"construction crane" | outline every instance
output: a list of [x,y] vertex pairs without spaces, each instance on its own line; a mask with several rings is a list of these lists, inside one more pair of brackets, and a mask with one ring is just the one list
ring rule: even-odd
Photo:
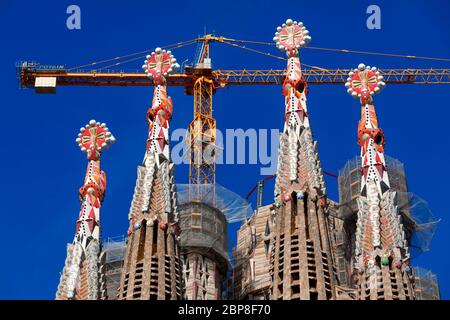
[[[192,79],[192,85],[185,86],[185,93],[194,96],[194,112],[193,119],[189,126],[189,135],[190,167],[189,176],[190,194],[191,200],[200,200],[202,196],[201,191],[201,185],[211,185],[212,189],[213,203],[215,203],[215,188],[216,182],[215,178],[216,164],[216,121],[212,113],[213,95],[218,87],[215,83],[212,69],[209,44],[214,41],[220,41],[220,37],[216,37],[209,34],[198,40],[199,44],[197,54],[193,66],[186,67],[184,73],[190,79]],[[209,158],[205,159],[205,151],[209,152]]]
[[[167,50],[197,43],[198,47],[197,53],[192,66],[186,66],[182,72],[169,75],[167,79],[167,86],[183,86],[185,94],[194,96],[194,116],[189,128],[190,166],[189,182],[193,187],[208,184],[215,186],[215,162],[216,121],[212,113],[213,95],[217,90],[228,86],[251,85],[278,85],[283,83],[286,70],[213,70],[210,55],[210,43],[216,42],[283,60],[287,59],[239,44],[239,43],[268,44],[264,42],[239,40],[208,34],[202,37],[168,46]],[[137,53],[95,62],[87,65],[69,69],[59,66],[48,67],[33,63],[23,62],[17,67],[21,86],[27,88],[35,88],[37,93],[55,93],[58,86],[154,86],[144,72],[122,72],[103,70],[125,63],[131,62],[143,57],[135,56],[149,51],[144,51]],[[450,84],[450,69],[443,68],[415,69],[379,69],[386,83],[393,84]],[[328,69],[302,64],[308,67],[302,73],[305,80],[308,84],[345,84],[350,69]],[[390,54],[311,47],[311,49],[360,54],[367,54],[402,57],[412,59],[421,59],[450,61],[450,59],[431,58],[406,55]],[[84,67],[94,67],[109,62],[115,63],[88,71],[79,71]],[[207,149],[211,149],[209,161],[204,161],[202,152]],[[262,202],[262,196],[259,196],[258,203]],[[262,192],[262,183],[258,187]]]
[[[153,86],[144,72],[99,72],[95,71],[85,72],[73,72],[63,70],[39,69],[37,65],[25,63],[20,66],[19,74],[21,86],[28,88],[36,88],[38,92],[41,85],[38,79],[46,79],[54,81],[53,87],[62,86]],[[285,75],[285,70],[270,69],[266,70],[244,70],[210,70],[209,75],[216,89],[220,87],[242,85],[278,85],[282,83]],[[450,84],[450,69],[438,69],[430,68],[428,69],[379,69],[387,84]],[[328,84],[345,84],[350,69],[320,69],[306,68],[301,70],[306,82],[313,85]],[[204,71],[186,67],[186,72],[172,74],[167,77],[167,86],[184,86],[187,94],[192,94],[193,86],[197,77]]]

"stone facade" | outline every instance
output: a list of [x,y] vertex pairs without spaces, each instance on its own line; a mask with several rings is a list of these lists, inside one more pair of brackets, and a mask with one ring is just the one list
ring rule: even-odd
[[237,236],[237,245],[234,251],[234,262],[232,298],[239,300],[267,300],[270,296],[270,288],[272,280],[269,271],[270,254],[271,250],[270,243],[270,236],[273,225],[273,205],[267,205],[257,209],[251,218],[242,225],[238,231]]

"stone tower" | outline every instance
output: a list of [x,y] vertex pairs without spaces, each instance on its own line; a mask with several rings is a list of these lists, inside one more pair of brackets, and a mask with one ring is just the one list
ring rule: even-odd
[[146,152],[142,165],[138,167],[138,176],[129,215],[130,226],[128,232],[128,240],[118,297],[122,300],[176,300],[182,298],[183,290],[179,245],[179,234],[176,191],[174,176],[174,166],[170,159],[169,144],[169,123],[173,111],[171,98],[167,96],[165,76],[178,66],[170,51],[166,51],[158,48],[152,54],[148,55],[143,68],[155,84],[152,106],[147,113],[147,119],[149,126],[149,133],[146,146]]
[[360,195],[358,199],[358,211],[355,241],[355,269],[357,273],[357,282],[358,298],[362,300],[389,300],[396,299],[407,300],[415,298],[411,283],[408,248],[405,234],[405,230],[397,204],[397,193],[391,188],[384,155],[384,133],[378,126],[373,97],[384,85],[383,78],[375,67],[371,67],[361,64],[349,74],[346,85],[350,94],[361,102],[361,119],[358,126],[358,142],[361,147],[361,184]]
[[104,198],[106,187],[106,175],[100,168],[100,156],[102,151],[115,141],[105,124],[101,124],[92,119],[87,126],[81,128],[77,142],[82,151],[87,154],[88,164],[83,186],[79,190],[81,205],[79,216],[76,225],[76,231],[73,243],[67,245],[67,256],[56,294],[56,300],[97,300],[106,298],[104,275],[102,271],[101,240],[100,208]]
[[285,24],[278,28],[274,39],[279,49],[287,53],[287,73],[282,89],[285,100],[285,118],[284,130],[280,137],[280,143],[276,183],[274,194],[275,198],[274,223],[271,235],[270,273],[272,278],[271,299],[329,300],[335,298],[335,277],[329,235],[329,228],[327,218],[328,204],[317,147],[317,142],[313,140],[306,103],[307,85],[302,75],[299,54],[299,49],[306,46],[310,39],[309,33],[302,23],[288,19]]

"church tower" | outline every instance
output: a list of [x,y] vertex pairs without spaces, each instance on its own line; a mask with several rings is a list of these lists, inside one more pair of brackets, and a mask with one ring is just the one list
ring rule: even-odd
[[122,300],[174,300],[181,299],[183,294],[183,288],[181,272],[182,268],[180,259],[178,217],[176,193],[176,187],[174,177],[174,164],[170,161],[169,140],[169,122],[173,113],[172,99],[167,96],[165,77],[175,69],[178,65],[170,52],[158,48],[148,56],[143,68],[155,85],[152,106],[147,113],[147,118],[149,129],[145,155],[142,165],[138,167],[138,175],[129,215],[130,226],[128,232],[128,240],[118,297]]
[[275,187],[275,207],[272,213],[273,225],[271,240],[270,273],[272,278],[271,299],[278,300],[326,300],[335,298],[335,282],[327,216],[328,210],[328,203],[317,146],[317,141],[313,141],[306,101],[308,86],[302,75],[299,53],[300,48],[305,47],[311,39],[303,23],[288,19],[276,32],[274,39],[278,48],[287,53],[287,73],[282,88],[282,92],[285,98],[285,122],[283,132],[280,137],[280,142],[277,175]]

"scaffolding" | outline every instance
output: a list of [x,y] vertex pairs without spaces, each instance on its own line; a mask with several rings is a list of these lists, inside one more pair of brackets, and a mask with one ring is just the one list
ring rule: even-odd
[[103,252],[105,256],[105,273],[107,294],[108,300],[116,300],[117,298],[120,283],[120,279],[123,267],[126,248],[127,242],[127,238],[123,236],[108,238],[103,244]]
[[251,216],[252,209],[249,203],[237,194],[218,184],[209,184],[195,185],[199,190],[198,194],[202,198],[193,200],[190,194],[190,184],[177,184],[178,211],[180,212],[180,224],[181,234],[180,247],[194,249],[200,253],[214,256],[219,261],[224,273],[229,266],[230,262],[228,251],[228,244],[227,229],[229,224],[244,221]]
[[[227,221],[230,224],[244,221],[252,215],[253,211],[248,201],[232,191],[216,183],[215,185],[209,184],[204,184],[197,186],[200,190],[200,198],[195,200],[195,202],[200,202],[218,209],[224,214]],[[177,184],[177,196],[178,204],[181,205],[191,202],[190,192],[191,184]]]
[[[434,217],[426,201],[413,193],[408,192],[405,171],[403,163],[396,159],[385,155],[386,168],[389,176],[389,180],[392,190],[396,191],[397,195],[397,205],[402,218],[402,222],[405,227],[406,238],[410,249],[411,257],[416,257],[423,252],[428,251],[437,226],[440,220]],[[354,158],[350,159],[340,171],[338,179],[340,204],[339,205],[339,216],[346,220],[346,231],[350,238],[354,231],[353,225],[356,221],[356,215],[358,208],[356,199],[360,196],[361,176],[361,157],[357,156]]]
[[[356,156],[348,161],[339,172],[338,180],[340,204],[340,215],[344,218],[354,215],[358,209],[356,199],[360,196],[361,180],[361,156]],[[385,155],[386,168],[389,176],[389,180],[391,188],[399,193],[403,193],[407,192],[407,185],[405,172],[403,163],[396,159],[389,156]]]
[[414,277],[415,289],[414,287],[415,295],[417,300],[440,300],[440,296],[438,280],[436,274],[429,270],[419,267],[414,267]]

